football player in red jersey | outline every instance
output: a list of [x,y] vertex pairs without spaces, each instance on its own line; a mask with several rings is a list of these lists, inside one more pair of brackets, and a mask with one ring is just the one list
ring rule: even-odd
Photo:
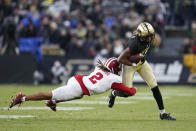
[[[146,60],[145,59],[146,54],[148,51],[151,44],[153,43],[154,39],[155,33],[154,29],[151,24],[147,23],[148,22],[144,22],[139,25],[129,41],[128,40],[127,47],[121,54],[118,58],[118,60],[122,65],[123,63],[123,84],[124,84],[129,87],[132,87],[133,78],[136,71],[138,73],[148,85],[151,89],[153,93],[153,95],[158,105],[160,112],[160,119],[171,120],[177,120],[169,114],[165,112],[162,96],[157,83],[156,79],[150,66]],[[110,95],[109,98],[109,105],[110,109],[113,105],[115,101],[115,97],[117,96],[124,97],[129,97],[124,92],[113,90]],[[142,58],[138,62],[134,63],[131,61],[131,57],[134,56],[139,55],[137,54],[141,54],[145,57],[140,57]]]
[[16,105],[26,101],[47,100],[46,105],[52,109],[54,111],[56,111],[56,103],[60,102],[65,101],[82,98],[83,95],[90,95],[103,93],[109,90],[109,89],[113,89],[121,91],[125,93],[129,96],[133,96],[136,92],[136,88],[132,87],[133,88],[129,88],[122,84],[122,80],[121,76],[119,76],[121,69],[121,65],[117,60],[117,58],[113,57],[108,59],[107,59],[105,63],[104,64],[100,61],[97,62],[100,64],[98,64],[93,72],[87,76],[78,75],[71,77],[68,81],[67,85],[65,85],[54,90],[50,92],[41,92],[31,95],[25,95],[21,93],[18,93],[16,97],[14,98],[9,107],[10,108],[11,108]]

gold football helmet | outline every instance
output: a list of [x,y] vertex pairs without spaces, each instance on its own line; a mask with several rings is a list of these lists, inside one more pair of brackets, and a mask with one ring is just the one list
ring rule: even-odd
[[137,31],[137,36],[138,36],[141,42],[150,43],[152,43],[154,40],[155,33],[154,29],[152,25],[146,22],[142,22],[137,28],[136,33]]

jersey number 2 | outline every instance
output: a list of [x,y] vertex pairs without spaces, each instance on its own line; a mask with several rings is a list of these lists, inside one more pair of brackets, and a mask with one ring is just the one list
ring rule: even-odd
[[101,80],[103,77],[103,75],[99,72],[97,72],[96,75],[91,76],[89,79],[93,84],[97,83],[97,80]]

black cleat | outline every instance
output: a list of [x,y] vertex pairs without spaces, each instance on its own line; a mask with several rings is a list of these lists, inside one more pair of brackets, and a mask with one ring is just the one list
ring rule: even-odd
[[171,114],[169,112],[168,114],[166,113],[165,113],[161,115],[160,113],[160,119],[163,120],[176,120],[176,118],[169,115]]
[[110,108],[112,108],[114,104],[116,96],[114,95],[113,94],[114,91],[111,91],[111,93],[109,97],[108,106]]

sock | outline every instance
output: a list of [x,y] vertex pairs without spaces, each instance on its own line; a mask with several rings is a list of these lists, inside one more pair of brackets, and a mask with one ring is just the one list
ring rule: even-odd
[[24,102],[26,98],[25,96],[21,98],[21,101]]
[[114,91],[116,90],[112,90],[111,94],[114,96],[116,96]]
[[127,97],[130,96],[125,93],[121,91],[115,90],[113,92],[114,96],[125,97]]
[[164,108],[162,96],[160,91],[157,85],[156,87],[155,87],[151,89],[153,93],[153,95],[156,101],[159,108],[159,110],[163,110]]
[[163,110],[160,110],[160,113],[161,115],[165,113],[165,109],[161,109]]
[[56,104],[56,101],[55,100],[51,100],[53,104]]

